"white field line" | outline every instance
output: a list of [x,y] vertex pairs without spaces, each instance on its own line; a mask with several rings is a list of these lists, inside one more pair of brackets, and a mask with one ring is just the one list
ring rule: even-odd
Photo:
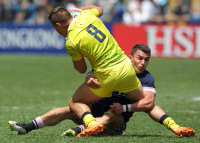
[[22,110],[27,109],[38,109],[36,108],[41,109],[50,109],[59,108],[57,107],[53,107],[55,106],[51,107],[30,107],[32,106],[26,107],[16,106],[10,107],[4,106],[0,106],[0,109],[14,109],[15,110],[20,109],[24,109]]
[[194,99],[193,97],[193,101],[200,101],[200,97],[195,97]]
[[188,110],[184,111],[182,110],[178,110],[174,112],[188,113],[190,113],[195,114],[200,113],[200,111],[196,111]]

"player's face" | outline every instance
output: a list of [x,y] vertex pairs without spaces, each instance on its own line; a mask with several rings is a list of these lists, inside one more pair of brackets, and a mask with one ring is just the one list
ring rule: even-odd
[[62,25],[54,24],[52,24],[52,25],[59,34],[65,37],[67,36],[67,32],[66,31],[63,27]]
[[131,56],[130,57],[131,61],[134,66],[134,68],[136,72],[136,74],[142,73],[146,68],[148,64],[150,57],[148,54],[143,52],[144,51],[138,50],[133,54],[135,55]]

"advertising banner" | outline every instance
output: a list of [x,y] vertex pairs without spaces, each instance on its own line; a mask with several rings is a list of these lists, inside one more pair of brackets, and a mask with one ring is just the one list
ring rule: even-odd
[[[152,57],[161,57],[174,58],[178,57],[183,58],[200,58],[200,25],[175,26],[160,24],[146,24],[138,26],[128,26],[123,24],[117,23],[104,23],[114,37],[120,46],[125,52],[128,56],[132,48],[136,44],[147,44],[151,49],[152,53]],[[62,53],[66,53],[65,44],[65,38],[59,35],[51,25],[33,26],[22,25],[4,24],[0,24],[0,53]]]
[[[54,28],[50,24],[46,25],[34,26],[36,25],[16,25],[9,23],[5,24],[0,24],[0,53],[54,53],[52,54],[59,53],[66,53],[65,42],[65,37],[59,35]],[[112,32],[112,23],[104,23],[108,29]]]
[[66,53],[65,46],[64,48],[65,42],[65,38],[59,35],[54,29],[51,25],[35,26],[20,25],[4,24],[5,25],[0,25],[0,53],[18,52],[33,53]]
[[152,53],[152,57],[162,57],[173,58],[177,57],[184,58],[200,58],[200,25],[175,26],[165,25],[161,25],[149,24],[143,25],[136,27],[132,26],[128,26],[123,24],[115,23],[117,24],[113,24],[113,30],[112,28],[113,34],[114,36],[120,46],[125,52],[128,55],[135,44],[147,44],[151,49]]

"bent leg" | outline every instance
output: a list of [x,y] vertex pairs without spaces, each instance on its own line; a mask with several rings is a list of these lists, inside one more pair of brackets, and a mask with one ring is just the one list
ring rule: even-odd
[[151,110],[147,111],[147,112],[152,119],[157,122],[159,122],[161,117],[166,114],[160,107],[156,106],[153,106],[155,107]]
[[[123,132],[123,125],[124,121],[122,116],[120,113],[120,115],[115,113],[115,112],[110,109],[110,110],[107,111],[103,116],[99,117],[96,118],[96,121],[104,125],[105,126],[104,131],[98,134],[98,135],[102,136],[101,135],[105,136],[106,135],[121,135]],[[86,129],[86,126],[84,125],[80,125],[80,126],[73,128],[72,128],[68,130],[63,133],[62,132],[62,136],[75,136],[82,132],[82,131]]]
[[42,128],[46,126],[52,126],[56,125],[62,121],[66,119],[70,119],[74,121],[74,122],[78,124],[82,124],[82,121],[75,116],[74,117],[74,113],[70,110],[69,106],[65,107],[57,108],[51,110],[43,115],[39,117],[38,117],[31,122],[27,124],[25,123],[18,123],[14,121],[10,121],[8,122],[12,131],[16,131],[20,134],[24,134],[30,132],[30,131]]
[[71,101],[70,102],[70,107],[75,114],[81,119],[83,114],[83,113],[87,112],[91,112],[90,108],[88,106],[89,104],[99,100],[103,98],[96,95],[91,91],[90,90],[85,82],[77,89],[77,90],[73,96]]
[[195,133],[194,129],[193,129],[189,127],[182,127],[177,124],[176,123],[173,119],[168,116],[160,107],[156,106],[152,109],[153,110],[147,111],[147,112],[151,118],[155,121],[160,123],[164,125],[169,129],[173,131],[176,135],[181,136],[194,136],[195,134]]
[[79,119],[78,119],[76,115],[74,115],[74,113],[70,110],[69,106],[65,107],[62,107],[53,109],[44,114],[45,115],[40,116],[46,127],[47,126],[52,126],[56,125],[66,119],[69,119],[73,121],[78,124],[83,122]]

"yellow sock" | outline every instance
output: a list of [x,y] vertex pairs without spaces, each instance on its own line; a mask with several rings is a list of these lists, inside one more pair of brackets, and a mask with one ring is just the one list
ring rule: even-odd
[[89,126],[95,123],[96,123],[96,119],[91,115],[93,114],[88,114],[84,116],[83,121],[86,126]]
[[163,123],[167,128],[172,130],[176,128],[180,127],[180,126],[176,124],[174,120],[169,117],[167,117],[163,122]]

